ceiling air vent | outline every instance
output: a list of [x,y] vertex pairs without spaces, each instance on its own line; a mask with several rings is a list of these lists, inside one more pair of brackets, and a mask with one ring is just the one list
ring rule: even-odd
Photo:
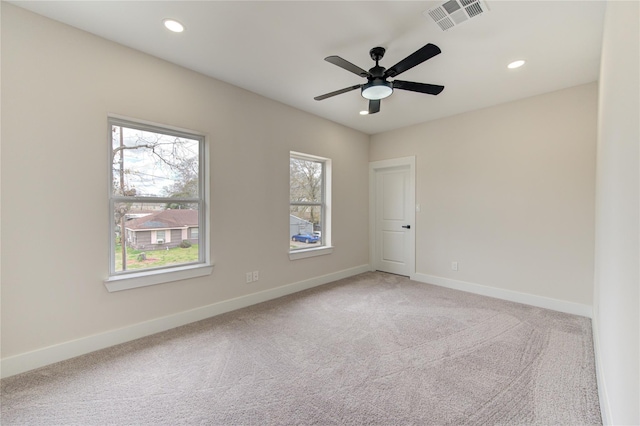
[[481,15],[489,11],[485,2],[481,0],[449,0],[436,7],[423,12],[424,15],[433,19],[443,31],[445,31],[470,19]]

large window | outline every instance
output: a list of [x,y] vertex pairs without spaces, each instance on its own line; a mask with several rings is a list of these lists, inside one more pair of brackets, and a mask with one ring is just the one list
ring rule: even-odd
[[[301,252],[319,252],[314,254],[327,254],[326,249],[330,247],[330,187],[331,163],[329,159],[298,153],[290,152],[290,204],[289,227],[290,253]],[[291,258],[307,257],[303,255]]]
[[110,140],[110,170],[111,178],[110,201],[110,278],[156,274],[174,271],[179,268],[206,264],[206,241],[198,231],[206,228],[205,194],[204,187],[204,136],[120,119],[110,118],[109,122]]

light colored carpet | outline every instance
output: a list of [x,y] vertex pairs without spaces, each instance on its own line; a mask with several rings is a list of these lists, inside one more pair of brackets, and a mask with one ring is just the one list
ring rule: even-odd
[[491,424],[587,425],[601,423],[597,394],[590,319],[584,318],[419,283],[385,273],[368,273],[230,313],[1,380],[2,425],[266,425],[273,424],[460,425]]

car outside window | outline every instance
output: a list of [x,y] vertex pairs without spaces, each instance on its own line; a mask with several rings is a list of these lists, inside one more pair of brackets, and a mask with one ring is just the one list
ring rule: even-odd
[[329,230],[330,218],[330,179],[331,163],[330,159],[300,153],[292,152],[290,156],[290,202],[289,227],[290,253],[298,251],[311,251],[330,246],[330,234]]

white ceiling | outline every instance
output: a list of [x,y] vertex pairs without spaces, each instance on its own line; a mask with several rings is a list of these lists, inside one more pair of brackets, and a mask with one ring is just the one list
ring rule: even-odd
[[[12,1],[16,5],[289,105],[369,134],[373,134],[551,91],[598,80],[602,32],[605,4],[601,1],[488,1],[489,12],[444,32],[421,12],[443,3],[431,1],[48,1]],[[380,65],[388,68],[427,43],[441,47],[441,54],[402,74],[398,79],[444,85],[444,91],[437,96],[398,90],[382,102],[380,114],[360,116],[359,111],[367,108],[367,102],[357,90],[317,102],[313,97],[367,81],[323,60],[326,56],[337,55],[365,69],[374,66],[368,50],[379,45],[388,50]],[[186,25],[185,33],[169,33],[162,25],[163,18],[174,18]],[[516,59],[527,59],[526,66],[516,70],[508,70],[505,65]]]

